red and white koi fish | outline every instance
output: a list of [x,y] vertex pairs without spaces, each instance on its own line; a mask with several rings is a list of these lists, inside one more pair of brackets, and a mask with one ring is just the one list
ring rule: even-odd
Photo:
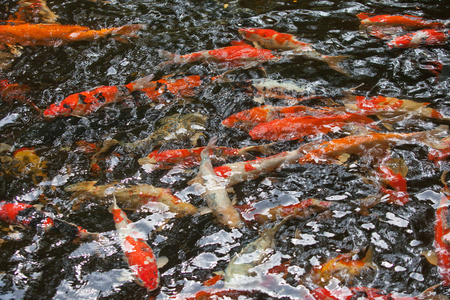
[[114,201],[111,207],[111,211],[115,223],[122,249],[124,253],[124,258],[133,272],[137,280],[137,282],[146,288],[150,291],[157,289],[160,281],[158,268],[155,256],[150,246],[142,239],[137,237],[138,234],[134,224],[127,217],[127,216],[117,205],[115,197],[114,196]]
[[73,94],[67,97],[58,104],[51,104],[44,112],[44,118],[53,118],[59,116],[82,116],[87,115],[95,111],[108,104],[120,102],[131,97],[131,92],[142,89],[148,85],[153,77],[153,75],[149,75],[123,86],[103,86],[95,88],[91,90]]
[[347,56],[332,56],[324,55],[314,50],[311,44],[299,41],[297,38],[292,35],[278,32],[270,29],[248,28],[241,28],[239,31],[243,38],[250,41],[259,43],[263,47],[268,49],[285,50],[292,50],[294,54],[301,55],[313,59],[325,62],[333,69],[348,76],[350,71],[339,65],[339,63],[347,59]]
[[346,125],[354,124],[355,125],[368,124],[375,128],[377,127],[374,125],[375,121],[359,113],[346,113],[346,114],[317,117],[315,116],[310,116],[290,117],[281,119],[273,120],[269,122],[260,124],[253,128],[249,133],[253,139],[262,139],[275,141],[284,140],[298,140],[306,136],[316,135],[320,133],[324,134],[337,131]]
[[366,26],[401,26],[407,29],[437,28],[445,27],[445,24],[441,22],[427,21],[422,17],[410,15],[373,15],[366,13],[361,13],[356,16],[361,20],[361,25]]
[[[138,160],[141,165],[149,164],[151,165],[155,165],[155,168],[162,169],[172,168],[175,165],[181,165],[185,167],[191,167],[199,165],[201,161],[201,152],[207,147],[196,147],[191,149],[179,149],[159,151],[160,150],[155,150],[145,157]],[[249,146],[239,149],[220,146],[215,146],[209,150],[209,155],[211,160],[222,161],[228,157],[242,156],[252,151],[255,151],[267,154],[274,152],[268,148],[272,145]]]
[[212,50],[208,50],[182,55],[178,55],[165,51],[160,52],[169,59],[167,62],[160,64],[160,68],[162,66],[173,64],[181,64],[201,62],[216,63],[225,68],[248,66],[270,61],[278,60],[280,58],[273,55],[272,51],[265,49],[258,49],[244,43],[235,44],[235,45]]
[[135,185],[127,188],[118,186],[117,183],[95,186],[96,181],[85,181],[71,185],[65,188],[65,191],[73,193],[71,198],[77,198],[77,201],[74,205],[73,209],[77,209],[82,203],[88,199],[96,199],[101,201],[111,195],[113,189],[117,200],[127,209],[138,209],[150,202],[157,202],[165,204],[168,207],[169,211],[175,213],[177,217],[195,214],[197,210],[194,206],[189,203],[184,202],[173,194],[169,189],[159,188],[146,184]]
[[315,149],[307,153],[299,159],[299,163],[320,163],[333,162],[335,158],[345,153],[359,155],[364,155],[368,149],[376,149],[385,150],[391,145],[411,143],[425,145],[434,148],[439,147],[442,141],[438,139],[440,135],[446,134],[448,127],[443,125],[435,129],[429,131],[425,131],[408,133],[372,133],[365,135],[348,136],[343,138],[335,139],[325,142],[320,145]]
[[370,300],[416,300],[423,299],[420,297],[408,296],[404,296],[388,293],[377,289],[365,287],[354,287],[339,289],[335,289],[329,290],[325,288],[320,287],[315,289],[310,292],[316,300],[350,300],[354,299],[359,298]]
[[388,156],[387,156],[383,159],[382,159],[377,169],[379,175],[382,179],[391,189],[385,187],[381,187],[381,191],[389,196],[389,202],[399,205],[403,205],[409,202],[409,195],[407,191],[407,183],[405,177],[407,170],[407,168],[403,160],[394,159]]
[[449,39],[450,31],[446,30],[427,29],[423,29],[418,31],[397,37],[389,41],[388,44],[389,48],[416,48],[420,46],[433,45],[446,45]]
[[201,195],[201,196],[206,202],[208,206],[221,224],[228,226],[230,228],[238,228],[242,227],[243,223],[238,212],[232,205],[224,184],[221,179],[214,171],[209,155],[210,150],[214,145],[217,139],[213,137],[206,147],[201,153],[201,161],[197,177],[199,180],[198,182],[203,186],[205,190]]
[[291,117],[296,117],[312,115],[314,116],[325,115],[326,112],[331,112],[331,109],[325,108],[316,109],[309,107],[300,105],[294,106],[280,106],[262,105],[264,106],[255,107],[248,110],[242,111],[231,116],[222,121],[222,125],[232,128],[237,128],[245,130],[250,130],[256,126],[273,120]]
[[5,201],[0,201],[0,220],[12,225],[34,226],[39,227],[48,232],[59,232],[65,234],[72,240],[80,239],[85,240],[93,240],[98,238],[98,234],[89,232],[79,226],[53,217],[49,214],[39,210],[35,206],[25,203],[19,202],[13,203],[9,203]]
[[362,259],[354,259],[354,255],[358,255],[359,251],[351,251],[351,252],[339,255],[318,266],[314,266],[311,271],[307,276],[311,281],[320,286],[326,286],[332,278],[336,278],[347,285],[352,285],[354,278],[362,275],[368,272],[372,272],[378,268],[372,261],[373,255],[373,250],[370,246]]
[[406,113],[423,117],[437,119],[444,119],[441,113],[432,108],[426,107],[430,103],[422,103],[411,100],[399,99],[391,97],[377,96],[370,97],[358,96],[346,96],[343,100],[345,107],[354,111],[359,111],[361,110],[371,114],[381,115],[393,113],[398,113],[402,114]]
[[133,38],[137,37],[136,33],[147,26],[140,24],[127,25],[120,27],[105,28],[98,30],[94,30],[84,26],[74,25],[46,24],[37,24],[25,23],[14,25],[0,25],[0,42],[7,45],[36,46],[41,46],[56,47],[73,42],[84,41],[93,41],[101,38],[110,37],[121,42],[127,43],[129,41],[125,38]]

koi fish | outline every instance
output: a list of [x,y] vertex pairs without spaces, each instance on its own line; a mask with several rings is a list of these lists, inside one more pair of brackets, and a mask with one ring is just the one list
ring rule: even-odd
[[325,134],[330,132],[334,132],[349,124],[369,124],[373,125],[375,121],[361,114],[355,113],[348,113],[340,115],[332,115],[319,117],[313,116],[288,117],[286,118],[273,120],[269,122],[260,124],[253,128],[249,133],[253,139],[262,139],[275,141],[282,140],[298,140],[305,136],[315,135],[320,133]]
[[229,282],[235,279],[240,279],[239,276],[252,276],[251,269],[261,264],[268,255],[267,250],[275,248],[276,242],[275,235],[283,224],[290,218],[288,217],[280,221],[272,228],[266,229],[262,232],[260,237],[246,246],[238,253],[233,256],[224,272],[224,278],[225,282]]
[[222,121],[222,125],[232,128],[237,128],[245,130],[250,130],[259,124],[268,122],[276,119],[280,119],[290,117],[296,117],[312,115],[316,116],[324,114],[331,111],[329,108],[316,109],[301,105],[293,106],[280,106],[262,105],[264,106],[255,107],[248,110],[242,111],[231,116]]
[[403,296],[387,293],[381,290],[365,287],[353,287],[341,289],[334,289],[330,290],[320,287],[315,289],[310,292],[316,300],[350,300],[358,298],[366,299],[371,300],[417,300],[422,299],[421,297]]
[[407,191],[407,183],[405,178],[407,171],[407,166],[405,165],[404,160],[394,159],[388,156],[381,160],[381,162],[378,167],[378,173],[392,190],[385,187],[381,187],[382,192],[389,195],[389,202],[394,203],[398,205],[403,205],[409,202],[409,195]]
[[254,295],[256,291],[250,290],[245,290],[223,289],[212,289],[210,290],[204,290],[196,292],[193,296],[189,296],[181,298],[179,299],[186,300],[200,300],[221,299],[239,300],[242,296]]
[[91,199],[103,200],[111,195],[113,189],[117,200],[127,209],[139,209],[147,203],[150,202],[157,202],[165,204],[171,212],[175,213],[177,217],[195,214],[197,210],[194,206],[189,203],[183,202],[177,197],[173,195],[169,189],[158,188],[151,185],[143,184],[135,185],[127,188],[119,186],[115,183],[103,185],[95,186],[96,181],[85,181],[71,185],[65,188],[65,191],[73,193],[71,198],[77,198],[77,203],[75,203],[73,209],[77,209],[84,200]]
[[73,94],[67,97],[58,104],[51,104],[44,112],[44,118],[53,118],[59,116],[84,116],[96,111],[105,105],[122,101],[131,98],[131,92],[142,89],[148,85],[154,76],[155,75],[151,74],[138,80],[123,86],[103,86],[95,88],[91,90]]
[[0,220],[12,225],[22,225],[28,227],[33,226],[41,228],[48,232],[57,232],[65,234],[72,240],[80,239],[85,240],[95,240],[98,238],[98,234],[89,232],[81,227],[71,223],[49,216],[49,214],[41,211],[36,208],[36,206],[21,202],[13,203],[9,203],[5,201],[0,201]]
[[352,285],[354,277],[359,276],[377,269],[377,266],[372,262],[373,254],[373,250],[370,246],[362,259],[354,259],[354,255],[358,255],[359,251],[351,251],[351,252],[339,255],[329,260],[325,263],[319,266],[314,266],[308,276],[311,281],[320,286],[326,286],[332,278],[336,278],[347,285]]
[[[41,111],[33,102],[26,97],[26,93],[30,90],[28,86],[15,83],[11,83],[8,79],[0,79],[0,95],[1,99],[5,101],[10,102],[17,100],[27,105],[28,105],[36,111],[40,113]],[[0,65],[0,70],[2,69]]]
[[26,175],[31,174],[34,183],[38,184],[39,180],[46,179],[47,177],[45,170],[47,166],[47,162],[37,155],[33,147],[24,147],[14,151],[12,156],[7,155],[0,157],[4,167],[0,169],[0,174],[3,176],[8,175],[16,177],[22,176]]
[[410,100],[400,99],[391,97],[377,96],[367,98],[363,96],[348,96],[343,99],[344,106],[351,110],[356,111],[361,110],[365,111],[369,114],[375,114],[380,115],[392,113],[406,113],[423,117],[437,119],[444,119],[441,113],[434,109],[426,107],[430,103],[422,103]]
[[124,253],[124,258],[133,272],[137,280],[137,283],[145,287],[150,291],[154,290],[158,288],[160,279],[159,278],[158,266],[152,249],[144,240],[137,237],[137,231],[133,223],[127,217],[127,216],[117,205],[115,197],[114,196],[114,201],[111,207],[111,211],[119,237],[122,249]]
[[55,23],[58,16],[51,11],[48,7],[45,0],[18,0],[19,8],[17,13],[10,19],[15,22],[20,21],[27,23]]
[[228,226],[230,229],[235,228],[240,228],[243,224],[239,214],[235,208],[232,205],[224,185],[220,177],[215,174],[213,168],[209,155],[210,150],[214,145],[217,139],[213,137],[206,147],[201,153],[201,161],[198,173],[198,178],[201,180],[200,183],[206,190],[200,195],[206,202],[208,206],[221,224]]
[[285,50],[292,50],[294,54],[302,55],[308,58],[325,62],[333,69],[348,76],[350,75],[348,70],[339,65],[339,63],[347,59],[347,56],[332,56],[324,55],[314,50],[311,44],[300,41],[292,35],[278,32],[270,29],[248,28],[241,28],[239,31],[243,38],[250,41],[255,42],[268,49]]
[[407,133],[370,133],[366,135],[348,136],[343,138],[335,139],[325,142],[320,145],[315,149],[310,151],[299,159],[299,163],[319,163],[333,161],[333,159],[345,153],[359,155],[364,155],[368,149],[380,149],[385,150],[391,145],[411,143],[422,144],[434,148],[442,142],[437,138],[448,130],[447,126],[443,125],[433,130],[427,131]]
[[430,149],[428,156],[428,159],[432,161],[436,164],[437,164],[441,161],[448,159],[449,156],[450,158],[450,137],[447,137],[442,139],[442,147],[439,147],[439,149]]
[[127,25],[120,27],[116,27],[97,30],[90,29],[89,27],[74,25],[46,24],[35,24],[25,23],[14,25],[0,25],[0,42],[9,45],[34,46],[42,46],[57,47],[71,42],[84,41],[91,41],[106,37],[110,37],[124,43],[128,42],[127,38],[133,38],[137,37],[136,33],[147,26],[140,24]]
[[435,28],[440,28],[446,25],[441,22],[435,22],[426,20],[422,17],[410,15],[379,15],[371,16],[371,14],[365,13],[361,13],[356,16],[361,20],[361,25],[366,26],[401,26],[410,29]]
[[444,45],[448,42],[450,31],[445,31],[433,29],[425,29],[397,37],[389,41],[388,44],[389,48],[416,48],[420,46],[431,45]]
[[450,235],[450,229],[447,223],[448,209],[450,197],[450,194],[448,194],[448,187],[444,182],[445,188],[444,192],[441,197],[436,213],[435,229],[434,242],[435,250],[437,258],[437,264],[442,283],[445,286],[450,286],[450,244],[446,243],[444,237]]
[[[207,147],[196,147],[191,149],[178,149],[161,151],[155,150],[145,157],[138,160],[141,165],[155,165],[155,168],[162,169],[170,168],[174,165],[181,165],[185,167],[191,167],[199,165],[201,161],[201,152]],[[268,145],[254,146],[250,146],[239,149],[220,146],[215,146],[209,150],[209,155],[211,160],[223,161],[226,157],[241,156],[252,151],[256,151],[267,154],[272,152],[269,148],[270,144]]]
[[159,52],[169,60],[159,65],[159,67],[172,64],[183,64],[201,62],[216,63],[225,68],[229,68],[253,65],[269,61],[277,60],[280,58],[273,55],[272,51],[265,49],[258,49],[244,43],[239,43],[239,44],[212,50],[208,50],[182,55],[177,55],[164,50]]

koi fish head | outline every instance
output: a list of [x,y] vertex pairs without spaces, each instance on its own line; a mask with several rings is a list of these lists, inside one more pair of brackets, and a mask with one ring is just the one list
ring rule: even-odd
[[74,94],[69,96],[62,101],[58,104],[51,104],[44,112],[44,117],[48,118],[52,118],[60,116],[68,116],[73,112],[77,105],[79,101],[79,94]]
[[242,35],[244,39],[252,41],[256,39],[254,38],[260,37],[265,38],[269,38],[273,36],[279,32],[270,29],[250,28],[242,28],[238,30],[241,35]]

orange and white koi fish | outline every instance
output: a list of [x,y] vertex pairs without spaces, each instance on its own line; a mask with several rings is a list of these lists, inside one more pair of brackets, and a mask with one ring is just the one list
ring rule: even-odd
[[158,267],[154,253],[150,246],[142,239],[138,237],[138,234],[134,224],[127,217],[127,216],[117,205],[115,197],[114,196],[114,201],[111,207],[111,211],[115,223],[122,249],[124,253],[124,258],[133,272],[137,280],[137,282],[146,288],[150,291],[157,289],[160,281]]
[[285,50],[292,50],[294,54],[325,62],[333,69],[348,76],[350,71],[339,65],[339,63],[347,59],[347,56],[332,56],[324,55],[314,50],[311,44],[299,41],[297,38],[292,35],[278,32],[270,29],[248,28],[241,28],[239,31],[243,38],[250,41],[259,43],[263,47],[268,49]]
[[383,159],[382,159],[377,169],[379,175],[382,179],[391,189],[385,187],[381,187],[381,191],[389,196],[388,202],[393,203],[399,205],[403,205],[409,202],[409,195],[407,191],[407,183],[405,177],[407,170],[407,168],[403,160],[395,159],[387,156]]
[[324,108],[316,109],[302,105],[292,106],[280,106],[262,105],[264,106],[255,107],[248,110],[242,111],[231,116],[222,121],[222,125],[232,128],[237,128],[245,130],[250,130],[259,124],[268,122],[276,119],[280,119],[290,117],[296,117],[312,115],[316,116],[324,114],[332,110],[328,108]]
[[158,188],[151,185],[143,184],[135,185],[127,188],[121,187],[115,183],[103,185],[95,186],[96,181],[86,181],[71,185],[65,188],[65,191],[73,193],[71,198],[77,198],[77,202],[75,203],[73,208],[76,209],[80,206],[82,202],[88,199],[96,199],[101,201],[111,195],[113,190],[118,201],[127,209],[138,209],[150,202],[158,202],[167,206],[170,212],[175,213],[177,217],[181,217],[194,214],[198,211],[192,204],[181,201],[178,197],[173,195],[169,189]]
[[53,118],[59,116],[84,116],[96,111],[107,104],[116,103],[132,97],[131,92],[142,89],[148,85],[153,77],[153,75],[149,75],[123,86],[103,86],[95,88],[91,90],[73,94],[67,97],[58,104],[51,104],[44,112],[44,118]]
[[422,17],[410,15],[373,15],[366,13],[361,13],[356,16],[361,20],[361,25],[366,26],[401,26],[407,29],[437,28],[445,27],[445,24],[441,22],[427,21]]
[[85,240],[93,240],[98,238],[98,234],[91,233],[77,225],[55,218],[48,213],[46,213],[40,210],[35,206],[23,202],[9,203],[5,201],[0,201],[0,220],[12,225],[35,226],[43,229],[48,232],[57,232],[65,234],[72,240],[80,239]]
[[173,64],[181,64],[201,62],[215,63],[224,68],[242,67],[254,65],[265,62],[277,60],[280,58],[273,55],[272,51],[265,49],[258,49],[244,43],[237,43],[239,44],[212,50],[208,50],[182,55],[178,55],[165,51],[160,52],[169,59],[167,62],[160,64],[160,68],[162,66]]
[[391,48],[416,48],[420,46],[435,45],[443,45],[447,44],[450,35],[450,31],[446,30],[428,29],[425,29],[397,37],[389,41],[387,45]]
[[320,287],[315,289],[310,292],[316,300],[350,300],[354,299],[359,298],[370,300],[418,300],[423,298],[421,297],[408,296],[404,296],[388,293],[377,289],[365,287],[354,287],[339,289],[334,289],[330,290]]
[[345,153],[359,155],[365,155],[369,149],[373,149],[386,150],[390,145],[405,144],[409,143],[420,144],[434,148],[440,147],[441,143],[439,136],[447,134],[448,126],[442,125],[435,129],[429,131],[425,131],[408,133],[370,133],[366,135],[347,136],[347,137],[335,139],[325,142],[320,145],[315,149],[307,153],[299,159],[299,163],[320,163],[333,162],[334,159]]
[[322,116],[321,117],[311,116],[289,117],[281,119],[272,120],[272,121],[260,124],[253,128],[249,133],[253,139],[262,139],[275,141],[284,140],[298,140],[306,136],[316,135],[320,133],[324,134],[337,131],[346,125],[354,124],[355,125],[368,124],[373,126],[375,121],[359,113],[345,113],[347,114]]
[[35,24],[25,23],[14,25],[0,25],[0,42],[9,45],[34,46],[42,46],[57,47],[68,43],[80,41],[92,41],[108,37],[115,39],[121,42],[128,42],[127,38],[135,38],[138,31],[146,28],[146,26],[141,24],[126,25],[121,27],[116,27],[97,30],[90,29],[89,27],[74,25],[44,24]]
[[430,103],[422,103],[411,100],[399,99],[391,97],[377,96],[370,97],[358,96],[346,96],[343,100],[345,107],[356,112],[360,110],[365,111],[369,114],[381,115],[395,113],[400,114],[404,114],[406,113],[423,117],[437,119],[444,119],[441,113],[432,108],[426,107]]
[[[442,283],[445,286],[450,286],[450,245],[444,237],[450,235],[450,229],[447,222],[448,213],[448,209],[450,201],[450,193],[448,189],[447,184],[443,183],[445,184],[444,193],[442,193],[439,205],[436,211],[435,231],[434,242],[435,250],[437,258],[437,264]],[[442,177],[443,180],[446,173]]]
[[[159,151],[160,150],[155,150],[145,157],[138,160],[141,165],[147,165],[145,164],[155,165],[155,168],[162,169],[172,168],[175,165],[180,165],[186,167],[191,167],[199,165],[201,161],[201,152],[207,147],[196,147],[191,149],[179,149]],[[220,146],[215,146],[209,150],[209,155],[211,160],[222,161],[228,157],[238,156],[242,156],[252,151],[255,151],[268,154],[273,152],[269,149],[270,145],[262,145],[260,146],[250,146],[239,149]]]
[[366,252],[364,257],[361,259],[353,259],[360,251],[351,251],[351,252],[339,255],[318,266],[314,266],[311,271],[307,276],[311,281],[320,286],[326,286],[332,278],[336,278],[340,281],[347,285],[352,285],[355,277],[360,276],[368,272],[372,272],[378,268],[372,261],[373,255],[373,250],[370,246]]
[[230,228],[238,228],[242,227],[243,223],[238,212],[232,205],[224,184],[221,179],[214,171],[209,155],[210,150],[214,145],[217,139],[213,137],[206,147],[201,153],[201,161],[197,177],[199,179],[199,183],[203,186],[205,190],[201,195],[201,196],[206,202],[208,206],[221,224],[228,226]]

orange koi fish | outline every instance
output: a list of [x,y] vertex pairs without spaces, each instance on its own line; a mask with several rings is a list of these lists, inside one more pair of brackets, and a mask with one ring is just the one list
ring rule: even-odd
[[330,290],[320,287],[315,289],[310,292],[316,300],[350,300],[358,298],[369,300],[416,300],[423,299],[418,297],[408,296],[403,296],[387,293],[383,291],[377,289],[364,287],[355,287],[345,288],[341,290],[337,289]]
[[446,134],[448,127],[444,125],[433,130],[427,131],[408,133],[371,133],[366,135],[350,136],[331,140],[323,143],[316,148],[309,152],[299,159],[299,163],[319,163],[333,161],[333,159],[345,153],[360,155],[364,155],[368,149],[376,148],[377,149],[385,150],[391,145],[410,143],[421,144],[434,148],[442,143],[441,142],[438,137],[443,134]]
[[157,263],[152,249],[144,240],[137,237],[137,231],[133,223],[127,217],[127,216],[117,205],[115,197],[114,196],[114,201],[111,207],[111,211],[116,227],[124,254],[124,258],[133,272],[136,278],[138,283],[146,288],[150,291],[155,290],[159,285],[159,275]]
[[96,111],[102,107],[108,104],[120,102],[128,98],[131,98],[131,92],[142,89],[150,82],[154,75],[149,75],[138,80],[123,86],[103,86],[95,88],[91,90],[73,94],[67,97],[58,104],[51,104],[44,112],[44,118],[52,118],[60,116],[84,116]]
[[316,199],[310,198],[312,199],[305,199],[296,204],[286,205],[277,206],[270,209],[266,212],[262,214],[255,214],[254,219],[259,223],[263,224],[269,221],[274,221],[281,218],[289,217],[293,217],[304,218],[310,215],[318,212],[322,212],[328,209],[333,203],[329,201],[321,201]]
[[377,269],[377,266],[372,262],[373,254],[373,250],[370,246],[365,255],[362,259],[354,259],[354,255],[358,255],[359,251],[351,251],[351,252],[339,255],[329,260],[325,263],[319,266],[314,266],[309,274],[309,278],[316,284],[320,286],[326,286],[332,278],[336,278],[342,282],[351,285],[353,282],[354,277],[359,276]]
[[89,27],[74,25],[44,24],[35,24],[25,23],[14,25],[0,25],[0,42],[9,45],[34,46],[42,46],[57,47],[71,42],[84,41],[91,41],[106,37],[110,37],[121,42],[128,42],[127,38],[132,38],[137,37],[136,33],[147,26],[140,24],[127,25],[120,27],[116,27],[97,30],[90,29]]
[[[173,167],[173,165],[181,165],[187,167],[191,167],[199,165],[201,161],[201,152],[207,147],[197,147],[190,149],[180,149],[160,151],[156,150],[152,152],[144,158],[139,159],[139,163],[142,165],[148,164],[155,165],[155,168],[161,169],[165,169]],[[256,151],[268,154],[272,152],[269,148],[270,145],[264,145],[260,146],[250,146],[239,149],[220,146],[215,146],[209,150],[210,159],[214,159],[218,161],[223,161],[226,157],[241,156],[252,151]]]
[[444,117],[435,109],[426,107],[430,103],[422,103],[411,100],[399,99],[391,97],[377,96],[369,97],[369,98],[362,96],[348,96],[343,99],[345,107],[351,110],[356,111],[361,110],[365,111],[369,114],[376,114],[393,113],[395,112],[404,114],[404,113],[437,119],[443,119]]
[[401,26],[410,29],[435,28],[440,28],[445,26],[445,24],[438,22],[427,21],[422,17],[410,15],[379,15],[371,16],[371,14],[365,13],[361,13],[356,16],[361,20],[361,25],[366,26]]
[[184,202],[173,194],[169,189],[158,188],[151,185],[143,184],[135,185],[127,188],[119,186],[115,183],[103,185],[95,186],[96,181],[86,181],[71,185],[65,188],[65,191],[73,193],[71,198],[77,198],[77,203],[75,203],[73,209],[77,209],[83,201],[90,199],[103,200],[112,194],[110,190],[114,189],[117,200],[127,209],[138,209],[150,202],[158,202],[166,205],[171,212],[175,213],[177,217],[182,217],[187,215],[191,215],[197,212],[197,209],[189,203]]
[[205,191],[200,195],[206,202],[208,206],[221,224],[228,226],[230,229],[242,227],[243,223],[238,212],[232,205],[227,192],[221,178],[214,173],[213,167],[209,156],[209,152],[216,142],[217,138],[212,138],[205,149],[202,150],[201,154],[201,161],[198,173],[199,183],[203,186]]
[[50,214],[38,210],[35,206],[25,203],[20,202],[14,203],[8,203],[5,201],[0,201],[0,220],[13,225],[33,226],[41,228],[48,232],[57,232],[65,234],[72,240],[80,239],[87,240],[93,240],[98,238],[98,234],[91,233],[77,225],[60,220],[50,216]]
[[444,237],[450,235],[450,229],[447,223],[448,212],[448,208],[450,201],[450,197],[449,190],[446,183],[445,185],[444,192],[441,196],[439,206],[436,211],[435,232],[434,245],[437,258],[437,265],[441,278],[443,286],[450,286],[450,245],[448,241]]
[[258,49],[244,43],[239,43],[239,44],[212,50],[208,50],[182,55],[178,55],[165,51],[160,52],[170,60],[160,65],[163,66],[173,64],[182,64],[200,62],[216,63],[225,68],[229,68],[247,66],[258,63],[261,63],[269,61],[277,60],[280,58],[273,55],[272,51],[265,49]]
[[393,189],[389,189],[385,187],[381,187],[381,191],[389,196],[389,202],[399,205],[403,205],[409,202],[409,195],[407,191],[407,183],[405,178],[405,174],[402,174],[402,170],[393,170],[396,169],[401,169],[401,167],[397,166],[393,159],[388,156],[383,159],[378,167],[378,173],[388,186],[389,186]]
[[445,31],[433,29],[425,29],[397,37],[389,41],[388,44],[389,48],[416,48],[420,46],[433,45],[445,45],[449,39],[450,31]]
[[312,115],[316,116],[325,114],[325,112],[330,112],[329,108],[316,109],[301,105],[295,106],[279,106],[275,107],[270,105],[262,105],[264,106],[255,107],[248,110],[242,111],[231,116],[222,121],[222,125],[232,128],[237,128],[245,130],[250,130],[259,124],[268,122],[276,119],[280,119],[290,117],[296,117]]
[[349,124],[372,124],[373,126],[374,121],[366,116],[356,113],[345,113],[347,114],[326,116],[320,117],[312,116],[290,117],[281,119],[273,120],[269,122],[260,124],[253,128],[249,133],[253,139],[263,139],[275,141],[282,140],[297,140],[303,137],[321,133],[325,134],[330,132],[334,132]]
[[325,62],[333,69],[348,76],[350,72],[338,64],[349,57],[345,56],[332,56],[324,55],[314,50],[311,44],[300,41],[292,35],[278,32],[270,29],[248,28],[241,28],[239,31],[243,38],[250,41],[255,42],[268,49],[285,50],[292,50],[294,54],[305,56],[305,57]]

